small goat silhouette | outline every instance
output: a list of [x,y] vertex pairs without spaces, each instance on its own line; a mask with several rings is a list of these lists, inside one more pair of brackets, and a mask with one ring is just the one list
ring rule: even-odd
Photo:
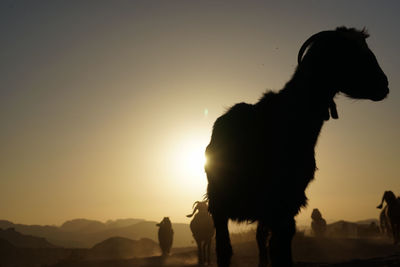
[[[194,214],[194,218],[191,220],[190,227],[198,247],[198,261],[199,265],[207,264],[211,264],[211,257],[210,253],[212,237],[214,236],[215,231],[213,221],[208,211],[207,201],[196,201],[193,206],[194,208],[192,214],[187,215],[190,219]],[[198,211],[196,215],[196,211]]]
[[327,220],[323,219],[322,215],[318,209],[313,209],[311,217],[312,219],[311,228],[314,235],[314,236],[319,237],[321,237],[325,235],[326,230],[327,226],[326,221]]
[[[392,191],[385,191],[382,198],[381,204],[376,207],[381,210],[385,201],[388,205],[383,209],[380,217],[381,223],[382,227],[382,220],[384,220],[386,229],[387,232],[391,231],[392,236],[395,244],[400,243],[400,199],[396,197]],[[381,217],[384,216],[384,218]]]
[[162,221],[159,223],[155,225],[159,227],[158,234],[158,238],[160,247],[162,251],[162,255],[165,256],[169,255],[172,246],[173,240],[173,236],[174,232],[173,231],[171,222],[169,218],[170,217],[164,217]]

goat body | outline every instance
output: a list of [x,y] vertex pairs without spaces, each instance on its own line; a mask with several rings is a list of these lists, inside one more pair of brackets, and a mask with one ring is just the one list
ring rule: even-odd
[[[314,146],[320,129],[322,125],[322,120],[316,125],[312,125],[312,121],[308,120],[306,115],[304,120],[299,119],[298,115],[299,107],[294,103],[288,105],[291,101],[289,93],[283,92],[277,94],[269,92],[255,106],[243,103],[237,104],[215,122],[212,139],[206,151],[207,159],[209,163],[206,168],[209,181],[208,190],[208,196],[211,200],[209,209],[212,214],[216,212],[223,213],[230,218],[239,221],[248,221],[265,220],[295,216],[301,207],[306,205],[306,199],[304,191],[308,183],[313,179],[315,170]],[[262,188],[263,194],[258,193]],[[229,190],[233,188],[241,190]],[[311,110],[307,111],[311,114]]]
[[205,263],[210,264],[211,262],[211,255],[210,251],[211,247],[211,242],[215,232],[213,221],[208,211],[208,207],[205,201],[201,202],[197,201],[195,204],[195,208],[192,214],[186,216],[191,218],[195,212],[198,211],[194,216],[190,223],[190,228],[193,234],[193,236],[197,244],[198,248],[198,263],[201,265]]
[[159,227],[158,234],[159,244],[162,251],[162,254],[165,256],[169,254],[172,246],[173,240],[173,235],[174,233],[170,219],[168,217],[164,217],[164,219],[159,223],[156,225]]
[[322,215],[318,209],[314,209],[311,216],[312,220],[311,227],[313,234],[317,237],[321,237],[325,235],[326,230],[327,226],[326,221],[327,220],[323,219]]
[[386,233],[391,234],[393,238],[394,244],[400,243],[400,198],[396,198],[392,191],[385,191],[381,203],[377,208],[382,208],[384,200],[387,204],[383,209],[380,215],[381,229],[385,226]]

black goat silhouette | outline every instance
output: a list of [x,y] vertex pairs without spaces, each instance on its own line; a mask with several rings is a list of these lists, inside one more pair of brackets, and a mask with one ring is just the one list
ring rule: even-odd
[[186,216],[190,218],[195,215],[190,224],[190,228],[193,234],[193,236],[197,244],[198,248],[198,261],[199,265],[207,264],[211,264],[211,257],[210,252],[212,239],[215,233],[215,231],[212,218],[208,212],[208,208],[207,201],[196,201],[193,206],[194,208],[192,214]]
[[162,251],[162,255],[165,256],[169,255],[172,245],[173,241],[173,237],[174,231],[173,231],[171,222],[169,218],[170,217],[164,217],[162,221],[155,225],[159,227],[158,232],[158,238],[160,247]]
[[315,237],[321,237],[325,235],[326,230],[327,226],[325,218],[324,220],[321,213],[318,209],[313,209],[311,216],[312,220],[311,225],[311,229]]
[[[279,93],[268,92],[255,104],[238,103],[217,119],[214,125],[211,140],[206,149],[207,163],[205,167],[208,180],[207,197],[209,201],[209,210],[213,218],[216,229],[216,249],[218,266],[223,267],[229,266],[232,252],[227,224],[229,219],[240,221],[259,221],[256,236],[259,249],[259,266],[266,266],[270,258],[272,266],[292,266],[291,240],[295,232],[295,222],[294,217],[307,202],[304,190],[313,178],[316,167],[314,149],[323,123],[330,118],[338,118],[334,98],[337,93],[341,92],[352,98],[379,101],[384,99],[388,93],[388,80],[366,42],[368,35],[364,30],[360,31],[352,28],[339,27],[335,30],[320,32],[310,37],[302,46],[298,55],[298,67],[291,79]],[[268,258],[267,238],[270,233]]]
[[[395,194],[391,191],[385,191],[382,198],[381,204],[377,206],[378,209],[382,209],[384,201],[387,203],[383,211],[384,213],[383,215],[385,220],[386,226],[386,230],[389,234],[389,230],[391,233],[393,238],[394,244],[396,244],[400,242],[400,198],[396,198]],[[381,226],[382,224],[382,213],[380,217],[381,221]]]

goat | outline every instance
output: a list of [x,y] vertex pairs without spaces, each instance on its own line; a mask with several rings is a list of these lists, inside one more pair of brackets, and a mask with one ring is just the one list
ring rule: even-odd
[[312,219],[311,227],[313,234],[317,237],[321,237],[325,235],[326,230],[327,226],[326,221],[327,220],[323,219],[322,215],[318,209],[313,209],[311,217]]
[[[211,262],[210,249],[211,251],[211,242],[215,232],[213,221],[208,211],[207,201],[196,201],[193,206],[193,213],[186,216],[190,218],[195,214],[193,218],[190,223],[190,228],[193,234],[193,236],[197,244],[198,250],[198,261],[199,265],[208,264],[208,266]],[[198,213],[196,214],[196,210]]]
[[394,240],[394,244],[396,244],[400,242],[400,202],[399,198],[396,198],[396,197],[392,191],[385,191],[383,195],[381,203],[377,207],[378,209],[382,209],[383,203],[385,200],[387,204],[387,205],[384,210],[384,214],[386,218],[386,223],[389,222],[386,226],[386,230],[389,231],[391,230],[393,239]]
[[169,255],[172,246],[173,240],[174,231],[173,231],[171,222],[169,218],[170,217],[164,217],[162,221],[159,223],[155,225],[159,227],[158,234],[158,238],[160,247],[162,251],[162,255],[165,256]]
[[295,222],[294,217],[307,202],[304,190],[313,178],[316,167],[314,151],[319,134],[324,122],[331,118],[338,119],[334,98],[337,93],[341,92],[352,98],[379,101],[384,99],[389,92],[387,78],[365,40],[369,36],[364,30],[360,31],[352,28],[339,27],[335,30],[319,32],[305,41],[298,53],[298,65],[292,78],[279,93],[266,92],[256,104],[238,103],[215,121],[210,142],[205,151],[207,161],[205,168],[208,180],[207,195],[209,207],[216,229],[216,250],[218,267],[230,266],[232,251],[227,223],[229,219],[241,222],[245,221],[258,222],[256,237],[259,249],[259,266],[266,266],[269,260],[267,246],[267,237],[270,232],[269,253],[272,266],[292,266],[291,240],[295,232]]

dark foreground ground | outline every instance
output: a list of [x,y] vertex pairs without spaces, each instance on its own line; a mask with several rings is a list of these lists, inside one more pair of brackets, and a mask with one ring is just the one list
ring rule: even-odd
[[[379,267],[396,266],[400,267],[400,247],[392,245],[389,240],[373,239],[317,239],[304,237],[293,241],[293,253],[296,267]],[[69,266],[84,267],[146,267],[167,266],[171,267],[186,266],[197,266],[196,253],[193,247],[185,249],[177,250],[167,258],[156,256],[152,257],[123,260],[93,261],[77,260],[65,260],[52,267],[65,267]],[[255,242],[246,242],[234,246],[234,256],[232,260],[232,267],[238,267],[257,266],[257,248]],[[215,255],[213,255],[213,262],[212,266],[216,266],[215,261]]]

